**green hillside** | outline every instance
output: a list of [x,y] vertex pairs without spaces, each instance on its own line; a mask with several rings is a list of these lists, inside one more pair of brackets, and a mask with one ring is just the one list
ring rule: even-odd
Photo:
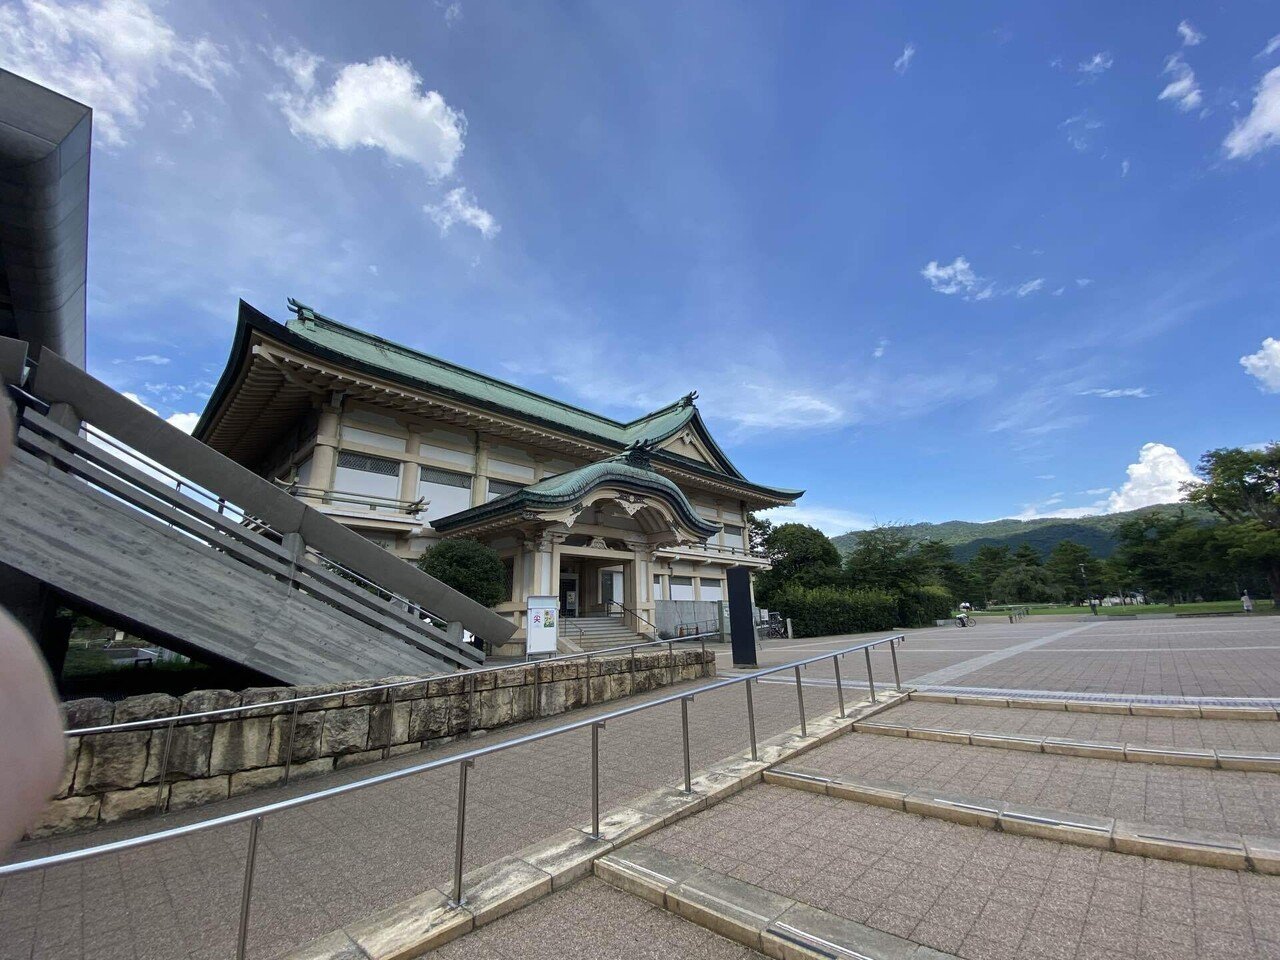
[[[1183,504],[1166,504],[1125,512],[1072,519],[1054,518],[1023,520],[1008,519],[986,522],[949,521],[941,523],[921,523],[905,525],[900,529],[917,539],[936,539],[953,546],[956,558],[962,561],[970,560],[980,547],[988,545],[1006,545],[1013,549],[1028,543],[1044,556],[1061,540],[1071,540],[1086,547],[1097,556],[1107,557],[1116,549],[1115,530],[1126,520],[1152,513],[1176,513],[1183,510],[1189,515],[1210,519],[1211,515],[1204,508]],[[849,552],[860,534],[853,532],[832,538],[841,552]]]

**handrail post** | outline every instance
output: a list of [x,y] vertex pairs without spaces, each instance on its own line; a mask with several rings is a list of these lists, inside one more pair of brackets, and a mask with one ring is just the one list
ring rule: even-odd
[[673,643],[669,641],[667,642],[669,658],[669,685],[674,685],[676,676],[676,674],[673,647]]
[[159,812],[163,809],[164,801],[164,789],[177,717],[170,719],[166,729],[162,750],[155,802],[155,811]]
[[461,907],[465,902],[462,891],[462,884],[467,792],[467,771],[474,766],[474,760],[469,759],[459,762],[459,783],[457,809],[455,844],[455,852],[452,906]]
[[807,729],[803,698],[801,674],[801,667],[797,665],[794,669],[797,697],[800,717],[801,737],[807,736]]
[[538,661],[533,661],[533,674],[534,700],[532,710],[532,717],[537,720],[540,716],[540,667]]
[[246,954],[249,921],[251,908],[252,886],[254,878],[258,837],[263,817],[258,815],[250,821],[249,840],[241,898],[236,955],[236,960],[244,960]]
[[294,740],[300,703],[294,702],[292,709],[286,738],[285,753],[285,766],[283,778],[283,784],[288,785],[293,755]]
[[591,773],[592,779],[592,838],[597,840],[601,839],[600,822],[599,767],[599,731],[606,725],[602,722],[596,722],[591,725],[592,739]]
[[897,642],[896,638],[890,638],[890,649],[896,690],[901,693],[902,687],[896,650]]
[[870,691],[870,699],[872,703],[876,703],[877,701],[872,671],[872,666],[869,646],[864,651],[866,662],[868,684]]
[[683,742],[684,790],[685,794],[692,794],[691,771],[691,760],[689,726],[688,705],[693,698],[689,696],[681,699],[681,707]]
[[585,702],[588,707],[592,704],[592,693],[591,689],[592,669],[592,661],[591,654],[589,652],[586,658],[586,681]]
[[832,657],[834,669],[840,717],[846,719],[846,712],[840,668],[839,657],[837,655]]
[[383,748],[382,759],[385,760],[389,758],[392,742],[394,739],[394,728],[395,724],[394,715],[395,706],[394,693],[394,688],[388,687],[384,696],[384,702],[387,706],[387,741]]
[[746,693],[747,714],[751,751],[751,757],[753,762],[758,762],[758,751],[752,689],[753,680],[747,679],[744,684]]

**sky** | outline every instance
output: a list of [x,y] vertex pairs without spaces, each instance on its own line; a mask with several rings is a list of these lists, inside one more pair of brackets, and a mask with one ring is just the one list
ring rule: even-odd
[[95,108],[90,230],[89,365],[92,373],[190,430],[227,359],[239,297],[283,321],[289,296],[354,326],[625,421],[696,391],[710,429],[748,479],[808,492],[773,518],[814,524],[831,534],[880,523],[1094,514],[1173,500],[1204,450],[1274,441],[1280,400],[1280,6],[1258,0],[1218,3],[909,4],[416,2],[201,2],[0,0],[0,64]]

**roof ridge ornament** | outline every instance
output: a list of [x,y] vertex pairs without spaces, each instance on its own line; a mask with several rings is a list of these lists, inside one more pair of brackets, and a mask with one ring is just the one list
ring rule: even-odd
[[693,390],[682,397],[678,403],[679,407],[688,407],[693,405],[695,400],[700,396],[697,390]]
[[624,450],[623,459],[629,465],[645,469],[651,469],[651,455],[655,445],[654,440],[643,438],[632,442]]

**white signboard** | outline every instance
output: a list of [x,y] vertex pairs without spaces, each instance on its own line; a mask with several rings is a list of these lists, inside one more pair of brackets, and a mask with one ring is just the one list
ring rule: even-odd
[[528,596],[527,601],[527,618],[526,622],[527,640],[526,654],[557,653],[559,605],[559,598],[555,596]]

